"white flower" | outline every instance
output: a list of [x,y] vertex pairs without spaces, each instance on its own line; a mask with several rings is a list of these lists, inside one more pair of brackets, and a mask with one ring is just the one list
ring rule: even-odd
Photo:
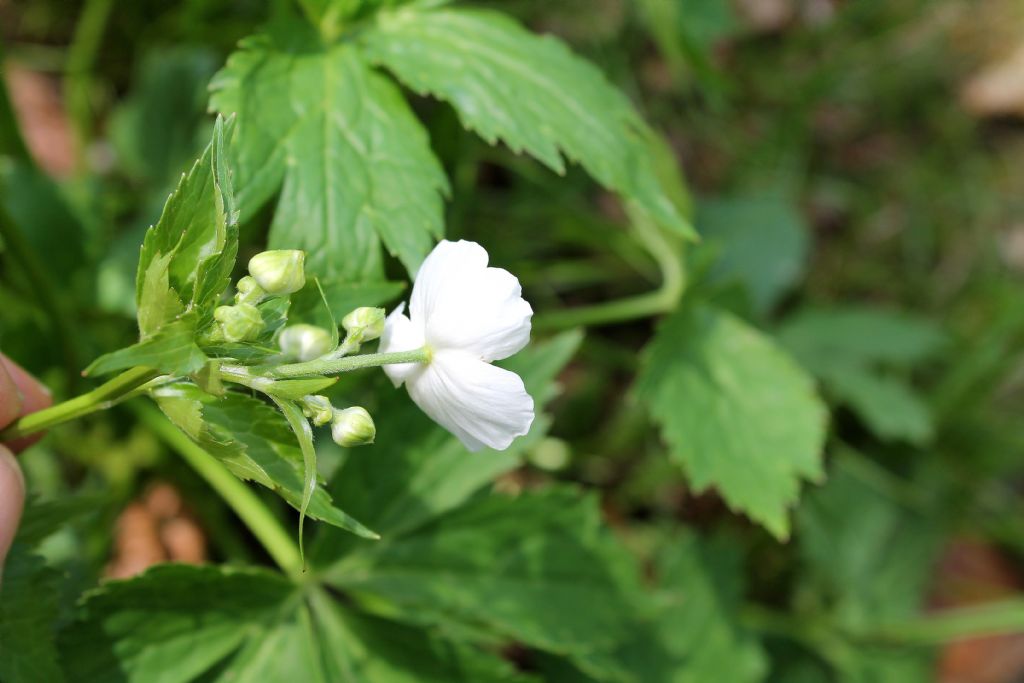
[[427,415],[453,433],[471,452],[486,447],[503,450],[517,437],[527,433],[534,419],[534,404],[519,376],[489,363],[515,354],[529,342],[533,309],[521,296],[520,281],[506,270],[488,267],[488,254],[478,243],[441,241],[425,260],[416,276],[409,307],[409,316],[404,315],[404,302],[388,316],[380,345],[380,352],[401,352],[426,347],[432,355],[429,362],[382,366],[397,388],[404,382],[412,399]]

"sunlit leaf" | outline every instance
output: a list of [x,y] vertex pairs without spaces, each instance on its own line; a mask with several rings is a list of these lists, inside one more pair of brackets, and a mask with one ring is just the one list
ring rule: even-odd
[[714,487],[734,510],[743,512],[782,539],[789,535],[788,508],[797,501],[802,480],[820,480],[827,413],[810,377],[771,340],[731,314],[702,305],[686,305],[663,322],[649,348],[637,389],[661,427],[672,457],[682,466],[696,490]]
[[300,23],[276,23],[268,32],[247,38],[212,82],[211,108],[226,114],[237,113],[238,120],[233,157],[240,202],[248,217],[280,190],[269,238],[270,248],[300,248],[307,251],[307,269],[324,280],[377,281],[383,279],[381,242],[413,272],[443,232],[442,199],[448,183],[429,147],[426,134],[393,83],[370,68],[350,40],[327,46],[309,29]]
[[563,156],[583,166],[600,183],[617,192],[663,226],[687,237],[695,234],[672,198],[673,188],[666,188],[651,141],[652,133],[626,97],[612,85],[596,67],[575,55],[557,38],[535,35],[504,15],[488,11],[412,6],[380,13],[374,26],[360,36],[370,59],[386,67],[416,92],[433,95],[452,103],[464,124],[489,142],[504,141],[512,150],[529,154],[560,174],[566,169]]

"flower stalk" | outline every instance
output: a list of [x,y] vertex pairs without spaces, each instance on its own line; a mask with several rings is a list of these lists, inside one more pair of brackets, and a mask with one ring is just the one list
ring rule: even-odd
[[312,361],[282,365],[265,372],[262,376],[274,378],[292,378],[316,375],[333,375],[364,368],[407,363],[426,363],[430,361],[431,354],[428,348],[423,347],[415,350],[399,352],[367,354],[338,358],[317,359]]
[[[160,372],[148,368],[138,367],[127,371],[91,391],[43,410],[22,417],[0,433],[0,442],[18,439],[98,411],[109,408],[150,388],[150,382],[161,376]],[[429,349],[422,348],[409,352],[368,354],[336,359],[332,358],[282,365],[262,373],[254,373],[245,366],[223,365],[219,370],[222,380],[263,391],[263,383],[279,379],[338,374],[360,369],[398,363],[426,362],[430,360]]]

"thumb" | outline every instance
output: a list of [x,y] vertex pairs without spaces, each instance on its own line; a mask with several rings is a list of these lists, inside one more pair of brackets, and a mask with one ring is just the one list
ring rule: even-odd
[[11,452],[5,446],[0,446],[0,577],[2,577],[2,566],[13,540],[21,516],[25,493],[24,479],[20,469]]

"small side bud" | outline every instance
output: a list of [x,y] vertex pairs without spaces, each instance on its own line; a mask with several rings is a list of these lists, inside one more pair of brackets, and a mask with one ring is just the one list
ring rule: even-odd
[[254,338],[263,328],[263,321],[259,311],[255,306],[243,303],[230,306],[221,306],[214,310],[214,318],[219,324],[224,339],[230,342],[239,342]]
[[284,353],[303,362],[319,358],[332,350],[333,340],[331,335],[326,329],[306,324],[298,324],[286,327],[281,332],[277,342]]
[[330,422],[334,419],[334,409],[327,397],[320,395],[309,395],[302,399],[303,409],[303,414],[312,421],[315,426],[321,426]]
[[383,332],[385,323],[386,312],[384,308],[361,307],[352,311],[342,319],[342,326],[350,336],[361,341],[369,341],[379,338]]
[[376,431],[374,423],[370,415],[364,408],[356,406],[334,412],[332,427],[332,438],[339,445],[345,447],[352,447],[374,443]]
[[300,250],[273,250],[263,252],[256,255],[250,260],[248,265],[249,273],[258,285],[270,295],[275,296],[281,296],[290,294],[302,289],[305,283],[304,266],[305,253]]
[[239,280],[236,286],[237,291],[235,298],[235,303],[243,303],[256,304],[267,294],[252,276],[245,276]]

